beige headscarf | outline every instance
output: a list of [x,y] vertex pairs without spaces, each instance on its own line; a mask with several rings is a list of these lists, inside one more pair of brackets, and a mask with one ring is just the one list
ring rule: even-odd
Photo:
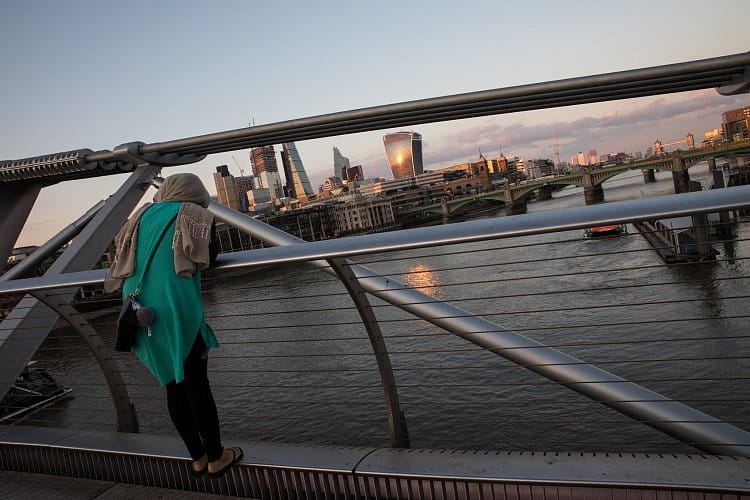
[[[209,264],[209,245],[213,216],[207,209],[210,199],[209,194],[201,181],[195,174],[181,173],[166,178],[153,198],[154,202],[171,201],[179,201],[183,202],[178,213],[172,247],[174,251],[174,265],[176,274],[182,277],[190,277],[195,270],[205,269]],[[146,203],[126,222],[115,237],[115,258],[105,280],[105,291],[113,292],[121,286],[124,279],[132,275],[135,267],[135,255],[140,217],[153,203]]]

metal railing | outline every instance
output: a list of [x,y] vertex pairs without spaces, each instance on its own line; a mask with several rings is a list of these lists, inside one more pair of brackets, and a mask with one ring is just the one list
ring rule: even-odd
[[387,128],[589,103],[712,88],[725,95],[747,92],[750,75],[750,53],[736,54],[681,63],[467,93],[371,107],[310,117],[150,144],[137,142],[120,145],[112,150],[94,151],[85,149],[33,158],[0,161],[0,182],[8,183],[32,180],[52,182],[68,179],[119,173],[131,170],[136,166],[146,164],[169,166],[196,162],[210,154],[286,142],[313,139]]
[[[225,347],[211,355],[212,380],[227,439],[380,447],[612,451],[678,453],[697,448],[708,453],[750,457],[747,372],[750,367],[746,329],[750,232],[745,218],[734,219],[735,234],[724,232],[713,244],[720,256],[708,262],[663,264],[638,233],[593,243],[581,237],[581,228],[732,210],[750,207],[750,186],[741,187],[308,243],[221,206],[210,205],[216,217],[272,247],[221,256],[219,267],[204,276],[206,310]],[[151,144],[134,142],[103,151],[86,150],[0,162],[0,207],[7,216],[0,220],[0,254],[5,259],[42,186],[64,180],[133,171],[116,193],[71,225],[0,282],[0,294],[26,293],[0,325],[0,394],[4,394],[31,357],[73,390],[73,396],[17,419],[12,427],[0,426],[0,467],[98,477],[145,475],[145,483],[194,488],[183,463],[173,455],[174,445],[131,434],[139,430],[150,435],[172,432],[161,390],[134,357],[111,352],[115,310],[86,313],[70,305],[79,287],[102,283],[104,270],[90,270],[163,167],[193,163],[212,153],[383,128],[714,87],[724,95],[749,91],[750,52],[699,61],[373,107]],[[282,489],[290,496],[331,491],[350,496],[400,496],[401,488],[430,488],[429,499],[449,486],[457,499],[501,496],[494,488],[510,478],[477,473],[477,467],[507,467],[501,459],[453,460],[448,468],[434,467],[443,460],[428,453],[365,449],[337,451],[315,447],[312,460],[300,465],[299,454],[255,443],[267,461],[241,468],[232,482],[199,491],[228,492],[226,487],[269,499]],[[742,458],[711,461],[712,477],[705,485],[693,484],[689,458],[681,461],[679,487],[694,491],[742,491]],[[571,476],[555,472],[556,484],[601,485],[585,471],[606,475],[625,467],[614,483],[622,486],[632,471],[651,486],[644,461],[598,467],[582,454]],[[75,234],[75,239],[42,278],[22,278],[28,270]],[[523,481],[544,484],[549,480],[532,474],[546,466],[530,460]],[[131,435],[91,434],[113,428]],[[33,426],[63,427],[66,435]],[[336,466],[322,464],[334,454]],[[124,454],[122,442],[137,451]]]
[[[717,259],[708,275],[690,267],[654,262],[655,254],[636,232],[611,241],[616,246],[589,251],[579,228],[670,215],[732,209],[750,205],[750,187],[736,188],[619,203],[303,244],[252,219],[213,203],[216,216],[270,243],[291,245],[220,256],[218,269],[205,277],[208,316],[226,346],[212,355],[212,375],[228,434],[244,438],[377,446],[408,438],[413,446],[429,447],[557,449],[674,452],[688,448],[648,427],[660,429],[694,447],[744,455],[747,419],[735,411],[750,399],[744,388],[749,357],[741,326],[747,317],[741,305],[750,295],[746,273],[713,274],[743,263],[747,238],[746,224],[739,221],[737,237],[720,243],[734,248],[731,257]],[[344,263],[361,287],[375,299],[372,305],[394,376],[386,383],[378,382],[379,367],[362,320],[341,281],[293,263],[307,261],[332,273],[329,263],[314,258],[359,255],[368,267]],[[164,432],[170,429],[160,390],[130,355],[116,357],[144,432]],[[65,381],[76,388],[75,403],[57,403],[46,415],[78,415],[66,423],[90,427],[95,419],[111,426],[112,411],[90,402],[108,400],[102,381]],[[94,282],[88,272],[0,283],[0,291],[42,291]],[[75,335],[69,330],[49,338],[36,353],[54,371],[65,352],[64,363],[80,362],[70,354]],[[111,343],[112,316],[88,321]],[[235,274],[243,268],[272,265],[273,269]],[[725,287],[738,292],[701,292],[701,287]],[[532,258],[517,258],[518,252],[534,252]],[[694,290],[674,296],[674,287]],[[81,343],[75,350],[82,356],[87,348]],[[397,413],[392,412],[394,395],[399,402]],[[289,296],[290,283],[301,293]],[[394,428],[403,430],[401,438],[394,438]],[[25,422],[43,424],[31,415]],[[392,396],[383,403],[383,389]],[[644,273],[657,276],[644,281]]]

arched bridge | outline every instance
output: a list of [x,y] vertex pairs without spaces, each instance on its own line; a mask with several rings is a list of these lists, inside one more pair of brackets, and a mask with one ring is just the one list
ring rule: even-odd
[[599,202],[604,199],[601,185],[606,181],[625,172],[635,170],[643,170],[645,182],[653,182],[655,169],[670,171],[680,176],[680,181],[689,182],[686,173],[688,169],[703,161],[739,154],[750,154],[750,140],[743,140],[688,151],[652,159],[595,169],[587,168],[581,172],[520,182],[515,184],[507,185],[500,189],[442,200],[436,203],[400,212],[402,216],[415,215],[421,213],[435,213],[447,216],[458,213],[470,205],[481,203],[490,203],[505,204],[508,214],[525,212],[525,201],[531,193],[536,192],[539,200],[551,199],[551,185],[571,185],[583,187],[587,204]]

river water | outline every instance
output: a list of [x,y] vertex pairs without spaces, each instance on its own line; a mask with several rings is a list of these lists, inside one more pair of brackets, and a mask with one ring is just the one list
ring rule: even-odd
[[[370,268],[490,320],[748,430],[750,393],[746,310],[750,287],[746,262],[750,249],[746,241],[715,245],[720,261],[696,265],[667,266],[631,226],[628,236],[585,241],[577,231],[367,256],[354,259]],[[203,289],[207,314],[223,346],[210,357],[211,376],[226,441],[237,439],[363,446],[387,446],[389,442],[382,391],[367,335],[343,287],[330,276],[299,264],[253,271],[207,273]],[[457,449],[688,452],[694,449],[591,400],[373,298],[375,310],[388,345],[412,446]],[[68,327],[56,330],[36,356],[42,366],[73,390],[73,397],[27,419],[25,424],[111,430],[112,412],[101,374]],[[173,434],[160,387],[132,356],[116,355],[137,408],[143,433]],[[606,202],[673,193],[670,172],[657,173],[657,183],[644,184],[640,172],[629,172],[604,183]],[[565,188],[548,201],[529,203],[529,213],[583,205],[582,189]],[[112,313],[91,319],[108,343],[112,343]],[[738,241],[750,237],[747,223],[736,225]],[[704,166],[690,170],[694,181],[708,176]]]

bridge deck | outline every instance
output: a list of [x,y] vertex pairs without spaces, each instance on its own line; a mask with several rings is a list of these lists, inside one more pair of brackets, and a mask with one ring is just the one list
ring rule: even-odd
[[0,471],[0,483],[2,487],[1,498],[16,499],[73,500],[95,500],[137,498],[144,500],[157,499],[188,500],[234,498],[229,496],[167,489],[105,481],[29,473],[6,471]]
[[[693,455],[662,455],[594,453],[491,452],[330,447],[244,442],[245,459],[221,479],[193,478],[189,473],[190,462],[185,456],[178,438],[138,434],[83,432],[52,428],[0,426],[0,470],[65,476],[96,481],[83,483],[90,495],[102,494],[109,488],[125,488],[124,484],[258,498],[329,496],[353,498],[512,498],[519,499],[550,498],[608,498],[634,494],[656,498],[658,492],[689,495],[695,500],[713,498],[750,499],[750,458]],[[39,487],[47,480],[41,477]]]

